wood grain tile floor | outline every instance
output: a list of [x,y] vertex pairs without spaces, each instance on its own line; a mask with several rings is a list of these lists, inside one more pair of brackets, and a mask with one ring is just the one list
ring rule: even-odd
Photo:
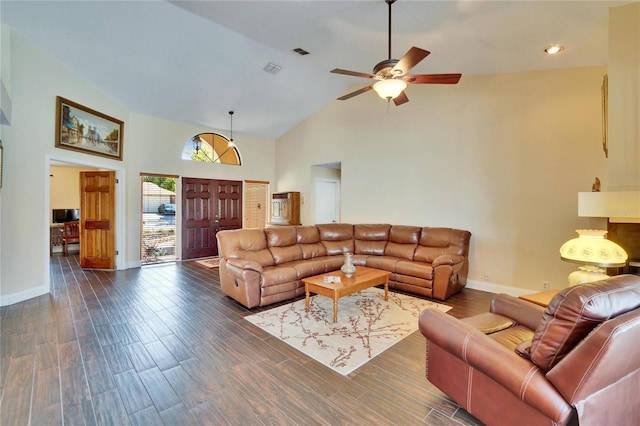
[[[51,261],[51,294],[0,308],[0,422],[3,426],[24,425],[348,425],[474,425],[481,424],[425,380],[425,340],[417,331],[346,377],[339,375],[242,319],[252,312],[220,293],[218,269],[205,269],[190,261],[114,272],[81,270],[76,256],[52,256]],[[466,289],[446,302],[453,307],[451,315],[463,317],[488,310],[492,294],[470,289]]]

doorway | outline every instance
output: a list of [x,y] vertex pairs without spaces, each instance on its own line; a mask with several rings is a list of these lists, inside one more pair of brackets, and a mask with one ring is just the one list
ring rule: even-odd
[[339,206],[339,201],[340,197],[339,192],[339,181],[326,179],[315,179],[315,217],[316,223],[336,223],[340,221]]
[[[71,200],[66,198],[69,194],[80,194],[80,171],[90,172],[101,171],[114,171],[117,184],[115,188],[115,227],[114,231],[115,244],[114,248],[115,264],[115,269],[119,270],[124,269],[125,259],[123,247],[124,235],[124,227],[118,225],[124,222],[124,207],[123,203],[125,186],[124,181],[124,168],[109,168],[97,163],[67,159],[63,157],[55,157],[47,155],[45,160],[49,167],[49,174],[44,182],[45,192],[45,207],[44,211],[47,236],[52,234],[52,210],[57,207],[66,208],[60,206],[68,204]],[[62,247],[52,247],[50,239],[47,243],[47,266],[50,267],[50,255],[62,252]],[[47,283],[47,287],[50,288],[50,277],[48,272],[44,277],[43,282]],[[71,173],[70,177],[66,177],[67,183],[62,184],[62,178],[65,173]],[[62,200],[63,204],[59,204],[55,200]],[[80,208],[80,201],[78,197],[78,207]]]
[[341,162],[330,163],[315,165],[311,167],[311,173],[313,192],[313,208],[312,208],[314,223],[318,224],[325,223],[335,223],[340,222],[341,198],[340,192],[341,178]]
[[140,258],[141,264],[145,265],[176,261],[177,257],[176,242],[176,218],[177,214],[176,193],[177,176],[152,174],[141,174],[141,215]]

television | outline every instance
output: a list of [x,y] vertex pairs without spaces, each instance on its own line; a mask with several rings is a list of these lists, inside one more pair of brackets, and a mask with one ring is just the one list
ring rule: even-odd
[[80,219],[79,213],[79,209],[52,209],[52,223],[62,223],[72,221],[76,221]]

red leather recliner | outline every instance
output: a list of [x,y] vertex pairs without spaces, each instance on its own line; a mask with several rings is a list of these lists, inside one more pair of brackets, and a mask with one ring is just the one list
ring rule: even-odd
[[619,426],[640,424],[640,276],[621,275],[609,279],[564,289],[557,294],[546,309],[520,299],[501,294],[493,299],[490,312],[459,320],[432,308],[422,312],[419,321],[420,330],[427,340],[427,379],[467,411],[487,425],[614,425]]

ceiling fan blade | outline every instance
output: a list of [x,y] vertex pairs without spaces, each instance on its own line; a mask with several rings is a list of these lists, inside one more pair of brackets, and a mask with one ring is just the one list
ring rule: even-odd
[[402,91],[400,95],[393,99],[394,104],[397,106],[399,106],[409,101],[405,91]]
[[457,84],[461,78],[461,74],[422,74],[418,75],[407,75],[403,77],[404,81],[409,84]]
[[369,85],[355,91],[342,96],[336,99],[339,100],[346,100],[358,95],[366,92],[372,89],[374,85]]
[[351,71],[337,68],[330,71],[332,73],[347,75],[366,78],[375,78],[375,75],[353,71]]
[[415,47],[411,47],[392,69],[391,72],[392,75],[403,75],[405,74],[416,65],[430,54],[430,52],[419,48],[414,46]]

